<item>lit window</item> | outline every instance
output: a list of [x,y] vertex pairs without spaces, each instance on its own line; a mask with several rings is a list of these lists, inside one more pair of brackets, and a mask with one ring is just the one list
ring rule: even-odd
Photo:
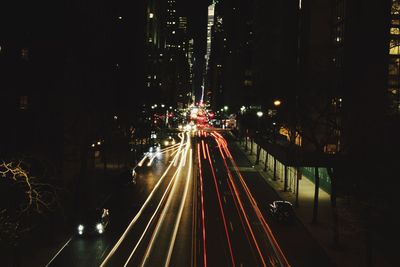
[[390,39],[390,43],[389,54],[392,55],[400,55],[400,40],[398,40],[392,39],[391,41]]
[[148,40],[149,43],[152,43],[152,39],[151,36]]
[[400,32],[399,28],[395,27],[392,27],[390,30],[390,34],[395,35],[399,35],[400,33]]
[[397,2],[393,1],[391,10],[391,14],[394,15],[399,15],[400,13],[400,2]]

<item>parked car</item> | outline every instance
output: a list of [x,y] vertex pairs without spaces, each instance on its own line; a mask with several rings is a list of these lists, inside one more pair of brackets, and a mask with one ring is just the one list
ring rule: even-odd
[[293,205],[288,201],[276,200],[278,201],[273,201],[269,206],[269,211],[273,218],[280,222],[283,222],[290,223],[294,222],[295,216]]
[[109,225],[110,219],[110,214],[107,208],[99,209],[84,211],[78,219],[76,229],[76,233],[80,236],[96,235],[100,235],[104,233]]

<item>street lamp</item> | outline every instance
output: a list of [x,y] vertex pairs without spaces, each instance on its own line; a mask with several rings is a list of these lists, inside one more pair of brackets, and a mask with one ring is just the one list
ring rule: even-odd
[[278,99],[273,102],[274,106],[280,106],[281,105],[281,101]]
[[228,106],[224,106],[224,110],[227,111],[228,110]]
[[263,112],[261,111],[259,111],[256,113],[258,117],[258,131],[260,134],[261,130],[261,117],[263,116]]

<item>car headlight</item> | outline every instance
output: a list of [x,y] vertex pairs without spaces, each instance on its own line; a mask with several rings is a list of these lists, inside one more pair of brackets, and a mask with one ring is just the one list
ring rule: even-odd
[[80,235],[84,234],[83,233],[84,227],[82,224],[79,224],[77,228],[79,236]]
[[96,225],[96,226],[97,231],[101,234],[102,232],[103,234],[104,228],[103,224],[99,223]]

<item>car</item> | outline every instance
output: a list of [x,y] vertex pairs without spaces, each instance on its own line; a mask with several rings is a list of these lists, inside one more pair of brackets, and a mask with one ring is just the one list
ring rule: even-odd
[[294,222],[295,216],[293,206],[289,201],[276,200],[278,201],[273,201],[269,206],[269,211],[273,218],[280,222],[290,223]]
[[149,147],[149,152],[152,153],[158,152],[160,151],[160,147],[161,147],[159,143],[153,143],[155,144],[151,144]]
[[169,136],[164,142],[164,146],[175,145],[176,143],[175,139],[171,136]]
[[110,214],[109,209],[105,208],[100,209],[90,210],[83,213],[80,217],[77,222],[76,230],[76,234],[79,236],[102,235],[106,230],[109,224],[110,220]]

